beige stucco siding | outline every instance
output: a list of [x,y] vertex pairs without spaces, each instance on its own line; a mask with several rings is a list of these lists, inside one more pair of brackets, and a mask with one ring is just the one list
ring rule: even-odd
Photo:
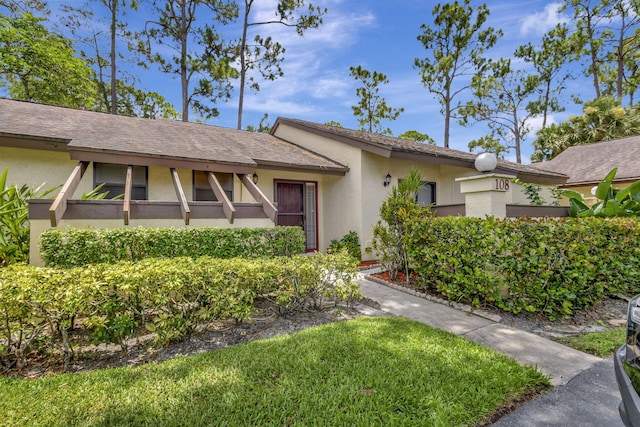
[[362,198],[367,189],[363,189],[361,176],[363,172],[361,150],[343,143],[315,134],[302,131],[286,125],[281,125],[277,127],[276,136],[328,157],[349,167],[349,171],[343,176],[325,176],[322,181],[322,186],[318,187],[319,197],[319,248],[324,251],[332,239],[339,239],[350,231],[356,231],[362,240],[363,233],[362,222]]
[[[27,149],[7,147],[0,147],[0,171],[8,168],[7,184],[23,185],[27,184],[33,187],[37,187],[44,183],[43,189],[47,189],[62,185],[66,182],[73,169],[79,162],[71,160],[68,153],[64,152]],[[93,172],[90,166],[86,171],[77,190],[77,197],[91,190]]]

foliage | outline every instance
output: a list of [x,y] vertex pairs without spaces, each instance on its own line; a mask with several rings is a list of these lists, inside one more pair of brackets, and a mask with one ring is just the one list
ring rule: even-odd
[[[147,21],[142,37],[147,41],[139,41],[138,50],[152,62],[157,64],[162,72],[176,76],[181,82],[181,116],[183,121],[189,121],[189,113],[192,109],[205,119],[218,116],[219,112],[213,105],[219,100],[225,100],[231,97],[231,79],[238,77],[238,73],[233,66],[234,55],[233,46],[222,38],[214,23],[225,24],[238,17],[238,6],[233,0],[169,0],[160,4],[154,4],[157,19]],[[205,11],[213,13],[213,22],[198,26],[195,18]],[[173,56],[167,52],[175,52]]]
[[52,427],[74,425],[203,425],[215,420],[215,425],[452,425],[479,425],[506,403],[536,394],[548,387],[548,380],[533,367],[520,365],[515,360],[462,338],[407,319],[385,316],[332,323],[289,334],[192,356],[134,367],[93,371],[82,375],[72,374],[52,375],[33,380],[0,378],[0,408],[5,426]]
[[639,19],[639,5],[636,1],[629,2],[621,0],[610,1],[606,0],[591,1],[583,0],[565,0],[560,12],[572,12],[574,30],[569,37],[573,46],[573,52],[572,59],[579,61],[584,65],[583,73],[587,77],[591,77],[596,99],[605,96],[613,96],[620,102],[624,96],[629,96],[629,105],[633,105],[633,97],[637,87],[638,74],[637,59],[637,35]]
[[543,315],[551,319],[570,315],[577,311],[588,309],[605,296],[623,292],[640,293],[637,283],[640,278],[640,249],[635,243],[640,236],[637,220],[630,218],[605,219],[601,218],[510,219],[500,220],[491,217],[484,219],[457,217],[443,217],[409,222],[407,226],[407,250],[424,288],[437,290],[452,301],[460,301],[477,306],[496,306],[504,310],[516,313],[524,311]]
[[402,108],[396,109],[388,106],[385,99],[378,95],[380,85],[389,83],[387,76],[376,71],[371,72],[359,66],[357,67],[350,67],[350,75],[363,85],[356,89],[356,94],[359,98],[358,104],[352,107],[354,115],[359,118],[358,122],[362,131],[387,135],[392,135],[391,129],[382,127],[381,120],[395,120],[405,110]]
[[415,130],[409,130],[397,136],[399,137],[397,138],[413,141],[421,142],[429,144],[435,145],[435,140],[428,135],[419,132]]
[[509,148],[502,144],[498,138],[494,135],[487,135],[471,141],[468,144],[469,152],[473,152],[478,148],[478,153],[482,153],[486,152],[495,154],[497,159],[503,159],[505,158],[504,154],[509,152]]
[[247,258],[290,256],[304,252],[304,232],[296,227],[254,228],[162,228],[156,229],[139,227],[119,229],[81,229],[69,228],[64,231],[57,229],[46,230],[41,236],[40,244],[42,257],[46,265],[58,267],[73,267],[96,263],[115,262],[122,260],[136,261],[151,257],[191,257],[210,256],[220,258],[242,257]]
[[247,131],[263,133],[270,133],[271,131],[271,127],[269,123],[269,115],[265,113],[261,120],[260,121],[258,126],[256,127],[249,125],[246,128]]
[[257,297],[274,298],[281,313],[296,309],[319,309],[329,299],[351,302],[360,297],[358,285],[353,282],[355,263],[345,255],[320,255],[315,257],[291,257],[249,260],[243,259],[220,259],[211,257],[158,259],[149,258],[138,262],[123,261],[112,264],[96,264],[68,269],[44,268],[22,265],[16,265],[0,270],[0,364],[7,368],[24,362],[27,354],[35,349],[33,343],[43,343],[62,354],[67,364],[74,358],[74,346],[87,343],[78,341],[83,334],[73,335],[74,320],[84,318],[89,335],[88,343],[118,343],[126,350],[126,343],[137,327],[142,325],[156,334],[156,343],[162,345],[185,336],[198,324],[215,319],[246,319],[252,312]]
[[453,3],[437,4],[432,11],[434,22],[433,27],[424,24],[420,27],[424,32],[417,38],[432,56],[423,59],[415,58],[414,66],[419,69],[422,82],[429,91],[436,96],[442,107],[441,112],[444,118],[444,146],[449,147],[450,123],[460,105],[453,105],[459,95],[470,89],[469,83],[458,84],[462,81],[470,81],[470,77],[478,73],[484,73],[493,67],[492,61],[482,55],[493,46],[502,35],[502,31],[491,28],[482,29],[490,12],[485,3],[474,11],[470,0],[464,0],[462,5],[457,0]]
[[[522,163],[521,150],[522,142],[530,130],[527,122],[538,113],[536,105],[532,98],[538,84],[538,77],[534,75],[528,75],[523,71],[513,71],[508,60],[500,60],[491,72],[486,74],[476,74],[472,79],[472,86],[475,98],[460,109],[460,125],[469,126],[477,122],[486,122],[490,132],[490,136],[486,141],[493,143],[500,140],[505,143],[499,148],[515,149],[517,163]],[[482,141],[475,141],[476,145]]]
[[590,217],[588,216],[609,217],[640,216],[640,180],[633,183],[622,189],[613,188],[613,182],[618,168],[613,168],[607,175],[596,187],[595,197],[599,200],[590,207],[584,201],[582,194],[571,190],[561,190],[561,194],[569,198],[570,206],[570,215],[576,217]]
[[381,264],[389,273],[392,280],[396,280],[398,271],[403,271],[409,281],[409,273],[410,257],[407,251],[406,244],[407,233],[406,226],[407,221],[412,218],[422,218],[428,215],[429,208],[421,207],[416,200],[416,196],[422,185],[422,179],[417,169],[412,169],[407,177],[402,180],[398,185],[392,187],[390,195],[382,204],[380,208],[380,219],[374,227],[372,244],[374,251],[378,254]]
[[565,110],[558,97],[565,91],[567,81],[575,77],[564,67],[570,60],[571,54],[575,47],[566,24],[561,23],[543,36],[541,46],[537,49],[531,42],[519,47],[514,54],[515,58],[520,58],[534,66],[536,72],[534,80],[537,84],[535,92],[539,98],[529,105],[529,109],[534,113],[542,115],[542,128],[546,128],[549,115],[555,112],[561,112]]
[[583,116],[573,116],[560,124],[554,124],[538,132],[536,139],[533,143],[535,151],[532,155],[532,161],[543,161],[552,159],[569,147],[603,141],[640,134],[640,110],[636,107],[624,108],[612,98],[603,97],[592,101],[585,104]]
[[60,187],[44,190],[42,189],[44,184],[36,188],[25,185],[19,187],[15,184],[7,185],[8,168],[5,168],[0,175],[0,267],[19,262],[27,262],[29,257],[30,228],[28,218],[28,209],[27,200],[33,198],[45,198]]
[[255,35],[252,44],[247,38],[249,28],[253,28],[276,24],[286,27],[294,28],[299,36],[303,36],[308,29],[316,29],[323,23],[323,17],[327,12],[327,8],[317,7],[310,3],[305,5],[305,0],[278,0],[276,6],[275,19],[269,19],[264,16],[265,11],[261,11],[261,15],[256,16],[256,20],[250,20],[251,13],[254,0],[243,0],[244,6],[242,15],[243,19],[242,33],[237,48],[240,66],[239,75],[240,79],[239,90],[237,129],[242,129],[242,119],[245,87],[247,83],[255,91],[259,90],[260,86],[250,72],[257,70],[263,79],[272,81],[284,75],[280,65],[284,60],[285,48],[270,36]]
[[333,239],[331,241],[330,248],[329,248],[332,253],[337,253],[344,249],[353,259],[359,262],[361,259],[361,247],[359,241],[358,233],[354,231],[350,231],[339,240]]
[[92,69],[81,59],[75,56],[72,41],[47,30],[43,24],[44,19],[35,17],[29,13],[23,13],[16,17],[0,16],[0,87],[6,87],[11,97],[16,99],[74,108],[91,108],[94,104],[96,93]]
[[529,201],[531,205],[551,205],[556,206],[560,203],[558,201],[562,194],[561,194],[563,190],[557,189],[556,187],[548,188],[548,189],[551,194],[551,202],[547,203],[541,194],[542,192],[542,186],[531,183],[524,182],[517,178],[513,180],[517,184],[522,187],[522,190]]

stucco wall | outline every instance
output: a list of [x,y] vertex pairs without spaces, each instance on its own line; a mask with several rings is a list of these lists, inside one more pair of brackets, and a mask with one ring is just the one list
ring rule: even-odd
[[317,135],[305,132],[289,126],[280,124],[277,129],[276,136],[326,156],[345,165],[350,169],[345,176],[323,176],[322,185],[318,188],[319,196],[318,204],[319,212],[319,249],[323,251],[327,248],[332,239],[339,239],[350,231],[355,231],[362,237],[362,197],[363,193],[361,177],[362,173],[362,161],[361,150],[339,142]]
[[[44,184],[43,189],[47,189],[64,184],[78,162],[70,159],[69,154],[65,152],[50,151],[4,147],[0,147],[0,170],[8,168],[7,184],[15,184],[20,186],[26,184],[36,187]],[[91,191],[93,174],[91,166],[86,172],[77,190],[78,197],[82,194]]]

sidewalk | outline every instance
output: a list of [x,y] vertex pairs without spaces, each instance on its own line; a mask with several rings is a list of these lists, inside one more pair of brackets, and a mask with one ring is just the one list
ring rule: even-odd
[[360,274],[358,281],[364,296],[380,304],[380,310],[365,307],[360,310],[369,315],[394,315],[406,317],[461,336],[512,357],[521,363],[537,367],[542,372],[550,377],[551,384],[556,388],[544,396],[526,404],[494,424],[504,426],[604,426],[622,426],[617,409],[620,400],[614,375],[612,359],[606,361],[525,331],[515,329],[488,319],[416,296],[407,292],[376,283],[364,278],[365,272]]

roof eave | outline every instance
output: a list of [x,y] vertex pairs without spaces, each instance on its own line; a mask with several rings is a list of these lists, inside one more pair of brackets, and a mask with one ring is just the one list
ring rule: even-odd
[[70,147],[70,154],[72,160],[106,163],[122,164],[140,166],[149,166],[173,168],[179,168],[204,171],[245,174],[253,173],[257,167],[257,163],[240,163],[197,160],[140,153],[108,151],[103,150],[81,149]]

